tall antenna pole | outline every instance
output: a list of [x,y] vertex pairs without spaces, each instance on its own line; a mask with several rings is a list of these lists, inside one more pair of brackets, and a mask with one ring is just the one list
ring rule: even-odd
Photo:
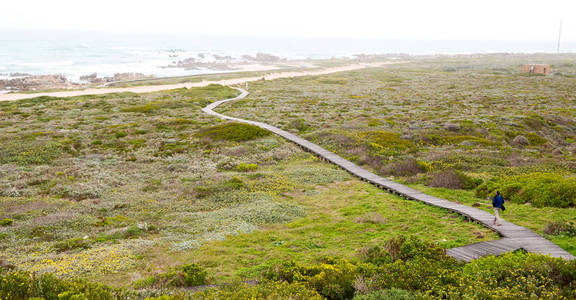
[[557,53],[560,53],[560,45],[561,41],[562,27],[562,20],[560,20],[559,31],[558,38],[557,49]]

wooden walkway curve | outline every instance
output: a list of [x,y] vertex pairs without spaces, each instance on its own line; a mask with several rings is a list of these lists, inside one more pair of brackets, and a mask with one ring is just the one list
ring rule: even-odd
[[406,186],[381,177],[317,145],[288,132],[265,123],[241,119],[214,112],[215,108],[224,103],[235,100],[244,98],[249,94],[245,89],[235,88],[242,93],[237,97],[214,102],[201,110],[207,113],[220,118],[254,125],[270,131],[298,145],[307,151],[312,153],[325,160],[337,165],[363,180],[379,187],[408,199],[419,201],[435,206],[447,209],[464,216],[485,226],[500,234],[503,238],[499,240],[476,243],[460,247],[448,249],[447,254],[461,261],[468,261],[489,255],[496,255],[520,249],[535,253],[543,254],[566,259],[574,259],[575,257],[555,244],[528,229],[504,220],[501,227],[492,225],[494,216],[486,211],[456,203],[443,199],[431,196]]

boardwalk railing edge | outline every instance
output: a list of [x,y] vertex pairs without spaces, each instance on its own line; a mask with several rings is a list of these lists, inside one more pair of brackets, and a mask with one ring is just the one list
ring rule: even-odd
[[317,145],[286,131],[265,123],[232,117],[215,112],[215,108],[224,103],[245,98],[249,93],[244,89],[232,87],[241,92],[239,96],[214,102],[201,109],[206,113],[223,119],[250,124],[270,131],[296,144],[305,150],[314,154],[324,160],[332,163],[344,169],[357,177],[378,187],[411,200],[415,200],[452,211],[478,223],[496,232],[504,238],[499,240],[476,243],[447,250],[447,254],[459,260],[467,261],[489,255],[496,255],[520,249],[535,253],[543,254],[566,259],[574,259],[575,257],[563,249],[532,231],[526,228],[504,220],[501,226],[492,225],[494,215],[482,210],[428,195],[424,193],[388,179],[379,176]]

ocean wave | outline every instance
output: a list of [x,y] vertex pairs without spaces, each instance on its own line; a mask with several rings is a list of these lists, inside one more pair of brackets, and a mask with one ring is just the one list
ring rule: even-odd
[[17,64],[14,65],[14,68],[17,68],[18,65],[26,67],[37,68],[46,68],[61,67],[65,67],[74,65],[76,62],[72,60],[67,60],[65,61],[54,61],[34,62],[21,62]]

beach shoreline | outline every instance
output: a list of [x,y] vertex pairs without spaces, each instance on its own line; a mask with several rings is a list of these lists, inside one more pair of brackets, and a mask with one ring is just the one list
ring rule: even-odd
[[314,70],[274,72],[266,74],[262,76],[255,76],[210,81],[204,80],[200,82],[191,82],[175,84],[157,85],[147,85],[130,87],[116,88],[89,88],[81,90],[60,91],[56,92],[24,93],[18,93],[0,94],[0,101],[13,101],[33,98],[45,96],[52,97],[70,97],[88,95],[97,95],[128,92],[139,93],[149,93],[167,90],[183,88],[200,87],[206,86],[211,84],[230,85],[236,85],[261,80],[271,80],[285,78],[307,76],[322,75],[339,72],[356,70],[373,67],[377,67],[389,64],[401,63],[404,61],[386,61],[388,62],[370,63],[359,63],[345,66],[331,67]]

